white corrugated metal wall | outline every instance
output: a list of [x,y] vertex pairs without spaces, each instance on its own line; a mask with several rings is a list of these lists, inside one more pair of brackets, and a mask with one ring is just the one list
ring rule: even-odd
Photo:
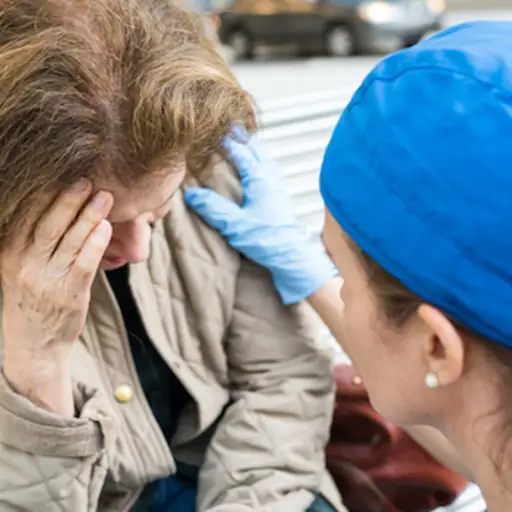
[[289,192],[293,198],[297,216],[315,234],[319,233],[323,220],[322,204],[318,191],[318,176],[322,155],[341,110],[347,104],[352,89],[347,89],[344,94],[338,89],[334,91],[324,91],[316,96],[312,95],[292,97],[287,101],[280,100],[264,102],[261,106],[261,124],[263,128],[259,137],[268,153],[278,161],[285,175]]
[[[310,231],[315,238],[320,232],[323,221],[323,209],[318,187],[318,176],[323,153],[338,118],[354,91],[351,86],[344,90],[323,91],[315,95],[293,96],[285,99],[271,100],[259,104],[261,129],[259,137],[268,154],[276,160],[285,176],[289,192],[292,197],[297,217]],[[455,504],[447,509],[441,509],[435,512],[483,512],[486,507],[477,486],[471,485]]]

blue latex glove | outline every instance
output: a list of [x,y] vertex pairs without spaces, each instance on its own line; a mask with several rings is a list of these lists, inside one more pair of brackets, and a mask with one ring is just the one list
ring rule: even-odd
[[228,157],[239,171],[244,197],[242,207],[211,190],[202,188],[189,188],[185,194],[185,200],[203,219],[222,234],[233,248],[253,261],[266,268],[271,272],[276,287],[284,304],[292,304],[310,296],[336,274],[334,266],[319,244],[314,244],[305,230],[299,226],[294,216],[291,200],[286,193],[282,174],[273,162],[263,157],[255,138],[250,139],[244,130],[238,127],[233,130],[233,137],[226,138],[224,142]]

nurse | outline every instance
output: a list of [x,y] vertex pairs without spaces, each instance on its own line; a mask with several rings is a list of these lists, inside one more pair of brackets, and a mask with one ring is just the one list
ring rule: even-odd
[[189,189],[187,202],[237,250],[269,269],[285,303],[306,299],[317,310],[357,367],[379,412],[397,424],[425,424],[440,430],[456,449],[463,464],[484,493],[490,512],[512,511],[512,201],[512,22],[475,22],[451,28],[414,47],[391,55],[380,62],[364,81],[339,120],[325,154],[321,172],[321,190],[326,208],[323,241],[345,283],[329,274],[330,261],[312,245],[293,219],[278,168],[262,156],[255,139],[247,140],[238,130],[225,146],[240,174],[246,196],[240,207],[205,189]]

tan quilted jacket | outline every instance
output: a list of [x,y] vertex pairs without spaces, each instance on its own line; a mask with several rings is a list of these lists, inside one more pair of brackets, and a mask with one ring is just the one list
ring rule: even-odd
[[[266,272],[235,254],[220,237],[186,209],[179,193],[169,215],[154,227],[150,259],[129,269],[131,286],[149,336],[172,371],[177,375],[194,400],[182,415],[170,449],[147,404],[134,368],[121,314],[105,275],[100,272],[94,284],[86,328],[73,354],[73,376],[76,382],[77,419],[65,419],[41,410],[10,390],[4,379],[0,379],[0,511],[72,512],[129,510],[145,483],[172,474],[177,460],[201,467],[197,512],[301,512],[307,509],[315,493],[322,492],[340,511],[344,509],[324,468],[323,449],[328,437],[332,406],[332,349],[322,345],[322,328],[308,306],[282,307]],[[238,183],[224,164],[218,164],[211,179],[217,189],[233,198],[240,192]],[[133,399],[122,404],[115,401],[116,388],[128,385],[134,390]]]

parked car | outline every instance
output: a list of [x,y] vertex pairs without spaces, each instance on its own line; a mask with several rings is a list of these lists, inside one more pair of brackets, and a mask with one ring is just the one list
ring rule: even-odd
[[293,45],[335,56],[344,56],[377,51],[389,51],[414,44],[430,33],[437,31],[442,25],[442,19],[446,10],[445,0],[231,0],[219,0],[211,11],[216,20],[219,39],[224,44],[232,48],[236,58],[252,58],[258,45]]

